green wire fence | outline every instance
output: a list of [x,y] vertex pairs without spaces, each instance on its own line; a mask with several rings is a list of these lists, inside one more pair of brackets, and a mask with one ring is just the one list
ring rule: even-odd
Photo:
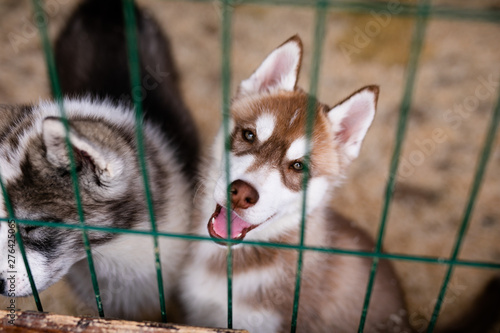
[[[396,180],[396,175],[406,131],[420,56],[428,19],[449,19],[500,23],[500,11],[494,11],[433,5],[430,0],[421,0],[417,3],[400,3],[401,10],[393,15],[415,17],[416,21],[412,39],[405,86],[397,128],[395,145],[389,169],[389,174],[375,248],[372,252],[316,247],[304,245],[304,233],[306,221],[306,215],[304,207],[302,213],[300,241],[298,245],[266,242],[226,240],[229,244],[236,242],[248,245],[298,251],[297,269],[291,322],[292,332],[296,332],[299,307],[303,254],[306,250],[338,255],[355,256],[373,259],[358,331],[363,332],[378,264],[381,259],[437,264],[448,266],[427,330],[433,332],[454,268],[458,266],[500,270],[500,263],[464,260],[457,258],[468,226],[488,161],[491,153],[500,119],[500,92],[490,123],[474,177],[472,187],[452,253],[448,259],[424,256],[394,254],[381,252],[385,229]],[[94,290],[97,307],[100,317],[105,316],[94,267],[91,247],[87,235],[90,230],[110,233],[127,233],[152,236],[154,240],[155,259],[162,320],[167,320],[158,242],[159,236],[196,241],[213,241],[208,237],[158,232],[154,215],[145,160],[142,133],[142,108],[140,99],[135,97],[137,152],[143,178],[145,195],[151,223],[151,230],[130,230],[86,225],[80,197],[74,158],[69,143],[67,122],[54,59],[45,24],[38,24],[54,98],[58,103],[66,130],[66,143],[69,151],[73,187],[80,224],[74,225],[59,223],[16,219],[5,185],[0,174],[0,184],[9,217],[0,219],[1,223],[14,220],[16,224],[74,229],[81,230]],[[370,1],[310,0],[219,0],[222,7],[222,54],[221,58],[223,126],[226,138],[229,138],[231,64],[230,60],[232,11],[236,5],[247,4],[312,7],[316,9],[310,92],[312,101],[316,95],[319,78],[322,48],[325,34],[325,18],[329,10],[363,13],[387,8],[387,2]],[[134,0],[123,0],[129,63],[131,75],[131,88],[140,86],[140,75],[136,28],[134,13]],[[227,257],[227,328],[233,327],[232,306],[232,250],[228,244]],[[27,260],[22,239],[16,227],[16,236],[32,289],[37,310],[44,311]],[[314,120],[313,112],[309,112],[306,128],[306,135],[309,142]],[[34,10],[38,18],[44,17],[41,0],[32,0]],[[229,139],[225,143],[225,159],[229,160]],[[232,214],[228,214],[228,235],[231,235],[229,218]],[[226,178],[230,180],[229,167],[226,171]],[[191,0],[201,2],[214,2],[211,0]],[[303,206],[307,202],[304,195]],[[305,180],[304,188],[308,187]]]

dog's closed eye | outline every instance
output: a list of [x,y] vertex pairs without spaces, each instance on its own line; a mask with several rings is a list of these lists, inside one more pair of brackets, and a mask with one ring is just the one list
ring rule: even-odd
[[40,228],[40,226],[30,225],[26,225],[23,229],[26,234],[31,234],[36,230]]
[[[36,225],[25,225],[24,228],[21,229],[27,234],[32,234],[37,230],[43,227],[44,226]],[[37,220],[45,222],[60,223],[64,221],[58,218],[48,216],[46,217],[40,218]]]

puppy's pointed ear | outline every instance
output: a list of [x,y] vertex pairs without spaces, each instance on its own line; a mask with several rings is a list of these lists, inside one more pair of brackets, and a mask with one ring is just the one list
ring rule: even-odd
[[[90,166],[101,181],[109,181],[117,175],[121,173],[123,169],[123,164],[119,158],[110,152],[107,151],[78,132],[69,124],[69,139],[77,168],[79,167]],[[49,162],[56,167],[69,170],[70,166],[70,162],[66,140],[66,133],[64,124],[61,118],[53,117],[48,117],[43,120],[42,131],[43,142],[46,149],[46,157]]]
[[376,108],[379,91],[379,86],[368,86],[359,90],[343,101],[331,109],[328,113],[328,117],[332,125],[335,137],[341,148],[349,161],[354,160],[359,154],[362,142],[373,120]]
[[276,90],[294,91],[298,80],[298,74],[300,69],[302,56],[302,41],[296,34],[271,53],[267,57],[255,72],[247,79],[241,82],[238,91],[238,96],[271,91]]

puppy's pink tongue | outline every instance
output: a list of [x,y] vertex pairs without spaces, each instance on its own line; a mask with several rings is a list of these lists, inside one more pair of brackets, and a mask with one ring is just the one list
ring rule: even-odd
[[[228,233],[227,230],[227,209],[218,205],[217,205],[216,209],[209,222],[208,227],[210,235],[215,238],[227,238]],[[254,225],[250,224],[243,220],[236,214],[233,212],[231,212],[231,239],[243,239],[246,233],[254,227]]]

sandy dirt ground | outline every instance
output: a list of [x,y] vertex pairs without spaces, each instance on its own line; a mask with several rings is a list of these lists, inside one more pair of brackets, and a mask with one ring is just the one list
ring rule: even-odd
[[[500,25],[475,21],[432,19],[428,25],[415,88],[394,198],[390,208],[383,246],[386,252],[446,258],[450,256],[469,195],[473,177],[498,94],[500,78]],[[332,105],[364,85],[379,84],[381,91],[376,118],[368,134],[359,158],[352,166],[348,178],[332,202],[333,206],[362,226],[375,237],[378,231],[401,101],[405,83],[410,41],[415,20],[380,13],[363,15],[330,10],[327,16],[319,85],[319,99]],[[170,1],[146,0],[138,2],[156,17],[171,40],[175,57],[182,77],[183,94],[198,123],[204,148],[210,143],[220,123],[221,89],[220,31],[221,9],[217,2],[198,3]],[[249,75],[271,50],[296,33],[302,37],[305,49],[300,85],[307,89],[309,85],[315,14],[312,8],[276,6],[239,5],[234,8],[232,27],[232,89],[236,89],[237,83]],[[29,0],[1,0],[0,8],[0,103],[28,103],[50,97],[49,83],[38,34],[33,25],[34,18]],[[460,259],[500,262],[500,136],[497,135],[485,176],[460,254]],[[395,261],[394,265],[402,281],[412,321],[417,328],[422,328],[430,316],[445,270],[442,265]],[[440,324],[452,320],[460,314],[495,271],[486,269],[460,267],[455,269],[442,312]],[[41,293],[47,311],[75,314],[79,309],[64,281]],[[49,15],[50,33],[53,39],[76,2],[70,0],[53,0],[54,7]],[[438,1],[434,3],[494,10],[500,10],[499,1]],[[24,309],[33,308],[31,300],[27,299],[17,303]],[[358,31],[368,31],[370,35],[361,41]]]

